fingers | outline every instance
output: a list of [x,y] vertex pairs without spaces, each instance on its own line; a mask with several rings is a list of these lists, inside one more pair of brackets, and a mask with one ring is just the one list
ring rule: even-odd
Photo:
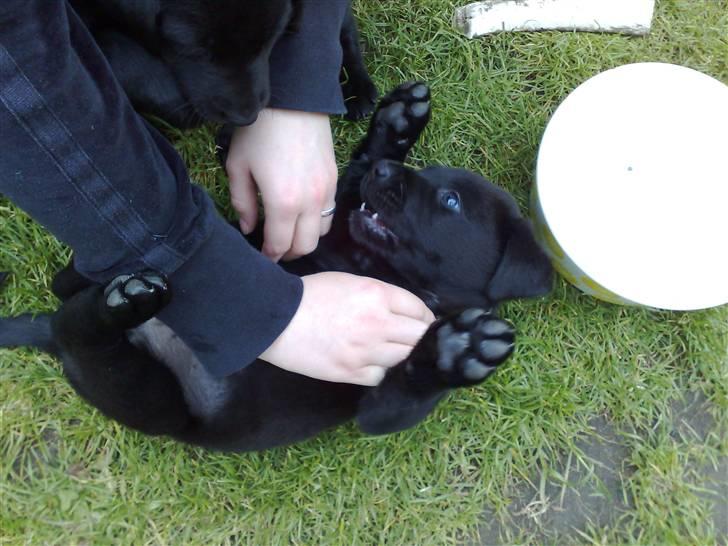
[[366,358],[367,365],[351,371],[346,381],[367,386],[374,386],[380,383],[387,371],[407,359],[416,344],[421,338],[427,327],[422,321],[401,317],[394,322],[396,330],[390,333],[393,340],[380,344],[369,351]]
[[351,372],[349,382],[370,386],[375,386],[381,381],[389,368],[392,368],[405,360],[410,354],[413,348],[413,346],[395,343],[385,343],[372,351],[367,358],[368,364],[358,369]]
[[366,366],[358,370],[356,375],[345,382],[373,387],[379,384],[385,376],[387,368],[371,365],[373,366]]
[[386,368],[390,368],[395,366],[407,358],[413,349],[413,346],[404,344],[394,343],[383,343],[371,349],[366,358],[366,364]]
[[305,214],[298,216],[290,249],[283,257],[283,260],[294,259],[312,252],[317,246],[321,228],[321,222],[320,211],[311,212],[309,209]]
[[435,320],[434,315],[420,299],[412,293],[394,285],[388,285],[387,297],[390,309],[394,314],[401,315],[422,321],[428,325]]
[[327,234],[331,227],[334,215],[333,214],[323,217],[321,216],[321,212],[335,207],[335,200],[338,174],[334,160],[332,159],[330,166],[331,170],[329,173],[324,185],[324,193],[319,212],[319,220],[320,228],[319,235],[322,236]]
[[297,219],[294,232],[293,240],[289,251],[281,258],[285,261],[295,259],[314,251],[318,245],[319,238],[327,233],[331,227],[333,216],[321,217],[321,211],[317,210],[309,210],[305,214],[301,214]]
[[283,207],[270,205],[266,205],[264,195],[264,205],[266,213],[264,225],[264,241],[262,252],[272,260],[276,262],[291,249],[296,227],[296,221],[298,217],[295,210],[288,207]]
[[388,343],[399,344],[412,348],[422,337],[429,326],[428,322],[419,319],[415,319],[401,315],[393,315],[387,328],[386,339]]
[[256,226],[258,217],[257,190],[255,183],[250,173],[247,169],[236,169],[231,166],[227,167],[230,180],[230,187],[231,203],[238,215],[241,229],[245,234],[249,234]]
[[[320,217],[320,232],[319,230],[320,237],[326,235],[329,231],[331,227],[334,215],[332,214],[325,217]],[[329,205],[324,205],[321,211],[329,209],[335,206],[333,196],[330,201],[332,203]]]
[[289,249],[283,256],[284,260],[294,259],[312,252],[317,248],[319,237],[326,234],[331,226],[333,215],[322,217],[321,211],[331,206],[324,206],[324,203],[333,203],[336,189],[336,176],[335,172],[326,176],[322,176],[312,181],[307,193],[307,202],[301,207],[301,211],[296,220],[293,237]]
[[241,227],[246,233],[254,229],[258,216],[256,192],[261,194],[266,215],[263,252],[275,262],[282,257],[293,258],[309,253],[316,248],[319,237],[330,230],[332,217],[322,217],[320,212],[334,203],[337,174],[329,117],[325,114],[279,109],[265,108],[252,125],[236,129],[232,138],[226,168],[231,180],[231,196],[233,205],[240,217]]

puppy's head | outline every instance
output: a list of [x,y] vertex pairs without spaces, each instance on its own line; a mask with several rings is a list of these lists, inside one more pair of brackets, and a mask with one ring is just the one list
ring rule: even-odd
[[258,113],[268,102],[270,93],[269,76],[269,56],[274,45],[284,32],[295,23],[297,0],[267,0],[263,2],[250,0],[170,0],[163,3],[157,19],[159,33],[161,54],[174,73],[183,92],[203,121],[248,125],[254,121]]
[[383,160],[374,164],[361,184],[362,209],[352,212],[349,221],[349,230],[355,241],[373,253],[384,258],[431,307],[443,311],[470,306],[489,307],[503,300],[542,295],[551,289],[552,269],[549,261],[534,239],[530,225],[520,214],[517,205],[510,195],[474,173],[465,170],[442,167],[432,167],[417,171],[395,162]]

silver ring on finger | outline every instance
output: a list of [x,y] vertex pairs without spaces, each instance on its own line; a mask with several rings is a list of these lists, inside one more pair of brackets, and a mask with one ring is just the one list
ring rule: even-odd
[[322,210],[320,214],[322,218],[327,217],[333,215],[336,209],[336,205],[332,206],[332,207]]

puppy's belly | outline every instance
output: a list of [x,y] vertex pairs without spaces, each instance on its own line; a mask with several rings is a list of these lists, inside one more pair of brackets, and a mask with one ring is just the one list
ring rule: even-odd
[[225,378],[215,378],[209,374],[190,348],[166,325],[157,319],[153,318],[127,333],[129,341],[137,347],[149,353],[173,372],[182,387],[184,397],[191,414],[204,420],[210,419],[221,410],[229,399],[231,391],[230,384]]

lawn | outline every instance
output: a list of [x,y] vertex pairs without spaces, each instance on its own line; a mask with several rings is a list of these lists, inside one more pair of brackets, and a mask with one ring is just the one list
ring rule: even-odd
[[[299,445],[253,454],[217,454],[139,435],[104,418],[74,395],[53,358],[28,350],[0,350],[0,544],[332,544],[336,545],[557,544],[711,544],[728,541],[728,440],[728,307],[692,313],[658,312],[599,303],[558,279],[552,294],[544,299],[507,304],[502,311],[520,331],[518,350],[507,367],[482,386],[451,395],[423,425],[389,437],[366,437],[349,425]],[[412,78],[429,82],[433,90],[433,119],[411,159],[412,164],[439,163],[474,169],[513,193],[525,211],[540,137],[551,113],[571,90],[593,74],[635,60],[674,62],[698,69],[728,83],[728,0],[658,0],[653,32],[647,38],[569,33],[504,34],[469,41],[452,30],[450,21],[456,2],[441,0],[355,1],[370,70],[381,91]],[[57,305],[47,286],[69,252],[9,202],[0,200],[0,270],[13,273],[0,295],[0,314],[51,310]],[[227,212],[225,176],[214,160],[211,128],[188,133],[169,133],[188,162],[192,177],[208,188]],[[340,165],[367,125],[334,122]]]

